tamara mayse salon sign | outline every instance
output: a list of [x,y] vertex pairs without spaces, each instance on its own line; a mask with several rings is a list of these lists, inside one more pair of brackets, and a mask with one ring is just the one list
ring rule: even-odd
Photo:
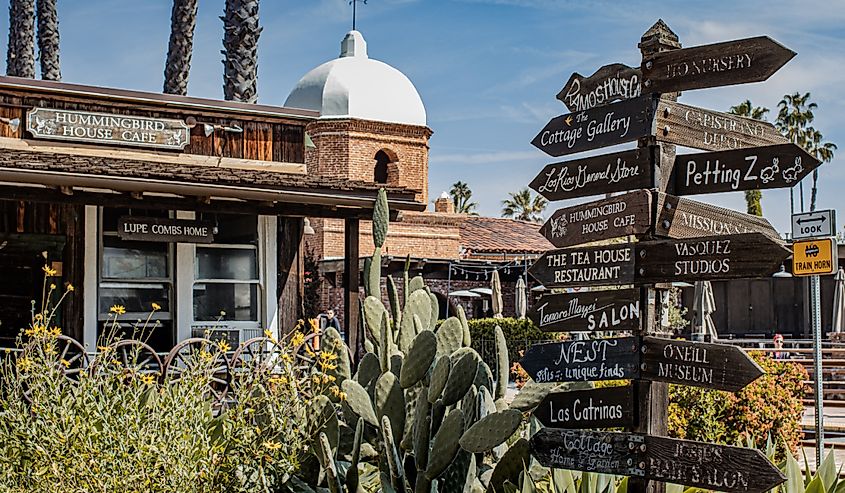
[[186,123],[180,120],[135,116],[44,108],[36,108],[29,111],[27,117],[27,129],[34,137],[39,138],[136,146],[181,150],[190,142],[190,129]]
[[198,243],[212,243],[214,238],[214,227],[212,223],[203,221],[159,218],[123,216],[119,218],[117,234],[120,238],[126,240],[162,242]]

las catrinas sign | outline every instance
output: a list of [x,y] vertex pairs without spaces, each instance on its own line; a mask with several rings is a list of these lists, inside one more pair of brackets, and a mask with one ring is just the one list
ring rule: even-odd
[[67,110],[38,107],[29,111],[27,117],[27,129],[33,137],[60,140],[147,147],[177,150],[182,150],[190,142],[190,127],[181,120]]

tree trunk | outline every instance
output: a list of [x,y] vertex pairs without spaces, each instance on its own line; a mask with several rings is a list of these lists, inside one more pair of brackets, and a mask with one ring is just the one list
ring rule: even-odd
[[168,94],[186,95],[188,86],[189,74],[192,55],[193,41],[198,9],[198,0],[174,0],[171,18],[171,31],[164,75],[164,92]]
[[58,19],[56,5],[56,0],[37,0],[37,37],[40,60],[41,74],[41,78],[45,80],[61,80],[60,59],[60,42]]
[[817,190],[818,170],[814,168],[812,179],[812,185],[810,203],[810,210],[811,212],[815,211],[816,205],[817,194]]
[[35,33],[35,0],[10,0],[10,23],[9,40],[7,54],[7,75],[20,77],[35,78],[35,43],[34,39]]
[[226,0],[225,12],[222,18],[224,24],[223,53],[225,57],[224,62],[224,99],[253,103],[257,101],[257,81],[258,61],[257,50],[258,40],[262,29],[259,25],[259,0]]
[[758,216],[762,216],[762,207],[761,203],[762,193],[760,190],[746,190],[745,193],[745,197],[747,208],[747,213],[753,215]]

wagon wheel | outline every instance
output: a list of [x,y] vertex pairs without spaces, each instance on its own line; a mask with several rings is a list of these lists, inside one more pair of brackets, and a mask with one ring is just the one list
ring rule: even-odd
[[316,361],[316,355],[319,351],[319,349],[313,349],[313,341],[320,335],[312,332],[313,333],[306,334],[302,343],[293,348],[294,366],[294,370],[299,373],[307,374],[314,365]]
[[160,358],[153,348],[143,342],[135,340],[121,340],[110,345],[94,359],[90,367],[91,374],[102,373],[113,375],[121,375],[127,382],[130,378],[151,375],[157,382],[161,378],[163,366]]
[[172,380],[178,380],[186,372],[202,367],[207,367],[210,374],[209,393],[215,405],[223,404],[229,389],[231,379],[230,364],[228,359],[213,341],[203,338],[189,338],[176,345],[165,358],[162,378],[168,378]]
[[277,342],[270,338],[261,336],[250,339],[239,346],[233,355],[231,361],[233,380],[233,385],[250,385],[258,379],[266,380],[276,376],[280,376],[286,373],[284,369],[285,361],[285,349]]
[[[63,335],[59,335],[53,344],[56,351],[53,356],[44,355],[45,359],[53,358],[52,367],[61,372],[66,379],[72,382],[78,381],[80,375],[87,371],[89,364],[89,358],[83,346],[74,339]],[[31,403],[31,389],[22,381],[23,397],[26,401]]]

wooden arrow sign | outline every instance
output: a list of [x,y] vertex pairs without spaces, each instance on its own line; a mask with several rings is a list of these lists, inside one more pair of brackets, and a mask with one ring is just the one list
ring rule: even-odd
[[719,151],[787,143],[787,139],[779,133],[771,123],[691,106],[667,100],[660,100],[657,112],[656,125],[656,136],[657,140],[683,146],[709,151]]
[[611,330],[634,330],[640,328],[640,292],[635,289],[618,290],[584,291],[573,293],[551,294],[543,295],[528,312],[528,316],[540,330],[547,332],[589,332]]
[[642,359],[641,370],[641,379],[665,382],[733,392],[740,390],[764,374],[762,368],[756,363],[741,349],[733,345],[703,343],[652,337],[643,337],[641,344]]
[[634,280],[634,247],[631,243],[593,247],[558,249],[545,252],[529,269],[529,273],[539,282],[547,287],[577,287],[633,284]]
[[587,78],[575,72],[558,94],[557,99],[563,102],[571,112],[583,111],[615,101],[635,98],[640,96],[641,92],[642,71],[638,68],[633,68],[623,64],[617,63],[603,66],[592,75]]
[[607,432],[542,428],[531,439],[531,452],[543,466],[601,473],[625,475],[731,493],[757,493],[767,491],[784,482],[786,478],[759,450],[739,447],[623,432]]
[[[637,243],[636,254],[636,282],[641,283],[654,283],[674,281],[690,281],[766,277],[778,271],[783,261],[791,255],[791,251],[780,241],[760,233],[743,233],[745,234],[712,236],[676,240],[658,240]],[[554,287],[554,284],[544,284],[548,287]]]
[[652,134],[652,117],[656,101],[649,96],[622,101],[584,111],[562,115],[551,120],[532,141],[532,144],[544,152],[555,157],[632,141]]
[[642,66],[645,87],[648,92],[663,93],[765,81],[797,54],[766,36],[757,37],[660,52],[644,59]]
[[754,148],[715,152],[679,155],[675,159],[674,169],[675,193],[679,195],[685,195],[759,189],[791,188],[820,165],[820,161],[812,157],[802,148],[794,144],[781,144]]
[[552,428],[590,428],[633,427],[636,423],[635,414],[636,408],[632,385],[596,389],[549,393],[532,413],[544,426]]
[[527,351],[520,363],[533,380],[539,383],[554,382],[616,380],[637,378],[639,374],[639,340],[636,336],[610,339],[580,340],[552,343],[536,344]]
[[616,192],[620,192],[653,187],[653,170],[651,164],[651,148],[637,148],[637,149],[547,165],[543,170],[528,186],[547,199],[553,201]]
[[716,206],[654,191],[657,202],[657,218],[655,222],[655,235],[660,236],[679,239],[717,235],[739,234],[757,232],[762,233],[774,239],[780,240],[780,236],[768,221],[762,217],[747,214]]
[[637,235],[645,233],[651,229],[651,193],[647,190],[641,190],[625,194],[557,210],[539,230],[555,247],[563,247],[629,235]]

